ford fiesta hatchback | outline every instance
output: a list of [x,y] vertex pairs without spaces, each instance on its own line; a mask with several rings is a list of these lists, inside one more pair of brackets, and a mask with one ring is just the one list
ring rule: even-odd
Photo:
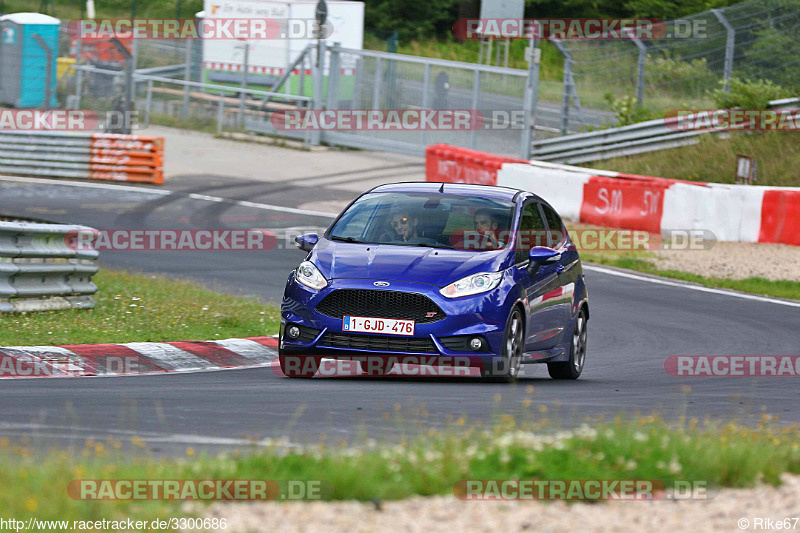
[[312,233],[296,238],[298,246],[309,254],[289,276],[282,301],[279,352],[280,369],[289,377],[311,377],[318,371],[322,358],[358,360],[368,374],[387,374],[395,364],[464,365],[479,367],[484,379],[509,382],[517,378],[522,363],[545,363],[552,378],[575,379],[581,375],[585,360],[589,312],[587,291],[579,255],[558,214],[549,204],[532,193],[504,187],[416,182],[383,185],[369,190],[350,203],[321,237]]

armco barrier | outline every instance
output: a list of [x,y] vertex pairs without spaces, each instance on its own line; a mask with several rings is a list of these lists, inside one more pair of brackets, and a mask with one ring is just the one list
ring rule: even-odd
[[709,232],[719,241],[764,242],[800,245],[800,190],[781,188],[696,182],[619,173],[539,161],[501,161],[510,159],[445,145],[429,147],[426,176],[428,181],[441,181],[494,184],[532,191],[546,200],[566,219],[599,225],[657,232],[664,230],[693,230]]
[[526,160],[502,156],[479,151],[442,144],[426,147],[426,180],[435,182],[466,183],[493,185],[497,185],[497,172],[505,163],[526,163]]
[[95,305],[90,295],[97,291],[97,287],[90,279],[98,270],[95,260],[99,253],[94,250],[76,250],[69,247],[64,237],[69,232],[94,230],[84,226],[11,222],[0,222],[0,312],[15,311],[31,311],[76,308],[89,308]]
[[18,131],[0,131],[0,173],[29,176],[77,178],[163,184],[163,159],[164,139],[160,137],[82,132]]

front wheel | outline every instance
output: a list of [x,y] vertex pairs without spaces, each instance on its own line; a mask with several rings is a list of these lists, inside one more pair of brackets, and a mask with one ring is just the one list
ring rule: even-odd
[[482,377],[488,381],[509,383],[515,381],[519,375],[522,359],[524,339],[524,325],[521,312],[516,306],[510,316],[507,322],[503,344],[502,354],[502,358],[497,364],[493,363],[487,368],[485,365],[481,370]]
[[585,311],[582,309],[579,313],[574,326],[570,349],[570,354],[568,362],[550,363],[547,364],[550,376],[555,379],[576,379],[581,375],[585,361],[587,341],[587,321]]

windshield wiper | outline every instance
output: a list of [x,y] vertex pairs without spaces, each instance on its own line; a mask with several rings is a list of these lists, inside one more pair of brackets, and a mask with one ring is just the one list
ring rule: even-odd
[[[448,244],[440,243],[427,243],[422,242],[418,243],[406,243],[398,244],[402,246],[419,247],[439,248],[446,249],[451,249],[454,247]],[[390,244],[396,244],[395,242]]]
[[334,236],[330,236],[330,240],[342,242],[353,243],[360,243],[365,244],[365,242],[354,238],[355,237],[346,237]]

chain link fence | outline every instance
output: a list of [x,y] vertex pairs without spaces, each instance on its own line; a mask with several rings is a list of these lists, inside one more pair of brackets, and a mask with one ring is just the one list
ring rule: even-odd
[[[562,81],[539,81],[536,110],[528,109],[533,103],[529,71],[374,51],[345,49],[330,43],[325,47],[322,80],[314,82],[316,47],[306,48],[300,61],[287,66],[246,64],[247,54],[223,68],[204,60],[201,40],[140,40],[121,43],[134,59],[131,85],[127,83],[126,56],[110,41],[79,42],[63,28],[58,55],[79,58],[79,65],[63,75],[58,89],[59,105],[105,112],[123,109],[130,93],[133,108],[151,122],[216,132],[251,131],[298,139],[310,144],[324,143],[422,154],[426,145],[444,143],[511,156],[529,156],[529,139],[538,140],[615,124],[615,105],[609,100],[632,97],[650,111],[714,107],[708,93],[734,77],[771,80],[795,94],[800,93],[800,0],[752,0],[665,23],[662,38],[647,40],[605,40],[595,39],[552,41],[565,59]],[[317,110],[395,110],[432,109],[477,110],[489,125],[470,131],[443,130],[389,131],[384,130],[303,132],[276,130],[271,121],[274,112],[309,108]],[[526,115],[534,130],[525,129]]]
[[634,97],[639,104],[656,111],[679,108],[705,108],[714,107],[708,91],[724,88],[732,76],[742,79],[765,79],[800,93],[800,40],[800,0],[751,0],[731,6],[705,12],[665,23],[663,37],[646,40],[586,40],[564,41],[563,45],[572,57],[572,74],[583,105],[590,108],[609,109],[611,105],[604,95],[609,94],[615,98]]

